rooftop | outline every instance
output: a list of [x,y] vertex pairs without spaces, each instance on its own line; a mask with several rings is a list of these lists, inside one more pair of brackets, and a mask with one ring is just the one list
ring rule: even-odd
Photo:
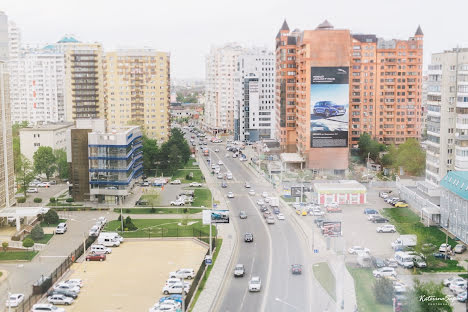
[[334,181],[319,183],[314,183],[314,187],[317,191],[338,190],[349,190],[351,189],[356,190],[365,191],[367,190],[365,186],[358,182],[354,180],[337,180],[339,181]]
[[280,157],[283,162],[290,163],[301,163],[306,161],[304,159],[300,154],[296,153],[282,153],[281,152]]
[[57,43],[78,43],[81,41],[79,41],[74,37],[70,35],[66,35],[60,39]]
[[468,200],[468,171],[452,171],[447,173],[445,177],[440,181],[440,185],[444,188],[461,197],[466,200]]
[[51,131],[72,127],[74,124],[74,122],[65,122],[61,123],[51,123],[27,127],[20,129],[20,132],[25,131]]

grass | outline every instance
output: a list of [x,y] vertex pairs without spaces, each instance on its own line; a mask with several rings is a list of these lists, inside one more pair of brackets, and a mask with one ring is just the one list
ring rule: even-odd
[[[170,208],[150,208],[144,207],[146,208],[127,208],[123,209],[123,212],[127,214],[194,214],[203,211],[203,209],[199,208],[188,208],[184,207]],[[114,212],[120,213],[120,208],[114,208]]]
[[284,201],[292,203],[296,202],[296,198],[294,197],[289,197],[281,196]]
[[199,168],[198,164],[196,165],[193,164],[198,162],[195,160],[197,159],[192,158],[191,157],[185,165],[184,168],[187,169],[193,169],[193,168],[197,169]]
[[56,227],[59,223],[63,223],[66,222],[66,219],[59,219],[58,223],[54,223],[48,224],[43,221],[40,224],[41,227]]
[[465,279],[468,279],[468,274],[459,274],[459,276]]
[[[126,238],[166,237],[208,237],[209,233],[209,225],[202,225],[201,219],[193,219],[185,218],[181,219],[132,219],[133,223],[138,229],[135,231],[124,231],[121,235]],[[105,230],[108,231],[120,231],[121,227],[121,222],[117,220],[113,220],[106,225]],[[214,237],[216,234],[216,230],[215,226],[212,226],[212,233]],[[183,225],[185,223],[188,225]]]
[[159,204],[159,196],[160,195],[152,193],[154,194],[146,194],[141,196],[140,199],[140,200],[144,200],[148,202],[148,206],[158,206]]
[[427,267],[425,268],[418,269],[419,271],[424,272],[434,273],[435,272],[464,272],[465,270],[463,267],[458,265],[458,261],[454,260],[447,260],[437,259],[432,256],[428,256],[426,261],[427,263]]
[[352,276],[354,280],[358,310],[361,312],[392,312],[392,306],[379,304],[376,300],[373,291],[373,284],[375,279],[372,274],[371,269],[354,268],[347,266],[348,270]]
[[[200,183],[204,182],[202,178],[204,176],[203,175],[200,169],[196,168],[197,169],[191,169],[187,170],[181,169],[177,170],[172,177],[172,181],[177,179],[184,183],[198,182]],[[191,173],[193,173],[193,178],[189,180],[185,178],[187,177],[186,176]]]
[[207,207],[211,207],[211,192],[209,189],[203,188],[198,188],[194,190],[194,200],[192,204],[193,207],[200,207],[202,206]]
[[215,263],[220,249],[222,244],[222,239],[217,239],[216,242],[216,247],[213,255],[212,264],[207,267],[206,271],[204,276],[200,281],[197,291],[192,300],[192,304],[190,309],[188,311],[192,311],[200,295],[204,288],[211,271]]
[[[39,240],[34,240],[34,239],[32,240],[36,243],[43,244],[47,244],[49,240],[53,237],[53,234],[44,234],[44,237],[43,238]],[[30,234],[26,236],[25,239],[27,238],[31,238],[32,239],[31,235]]]
[[336,301],[336,287],[335,282],[336,284],[335,278],[328,265],[325,261],[322,263],[314,264],[313,267],[314,276],[321,285],[333,299],[334,300]]
[[30,261],[37,255],[38,251],[8,251],[4,252],[0,252],[0,261],[6,261],[23,260]]

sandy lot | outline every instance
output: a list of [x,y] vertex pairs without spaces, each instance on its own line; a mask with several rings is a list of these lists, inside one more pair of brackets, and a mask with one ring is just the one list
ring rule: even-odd
[[103,311],[107,312],[114,311],[146,311],[163,296],[162,288],[168,277],[168,273],[179,268],[198,268],[208,249],[192,241],[155,241],[127,241],[117,248],[113,248],[112,252],[104,262],[88,262],[74,264],[71,269],[73,274],[68,278],[80,278],[84,280],[84,285],[79,296],[73,305],[66,307],[66,311]]

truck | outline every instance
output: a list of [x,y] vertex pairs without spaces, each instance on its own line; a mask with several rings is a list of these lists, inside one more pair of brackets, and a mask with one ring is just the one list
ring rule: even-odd
[[410,235],[402,235],[398,238],[391,244],[393,249],[396,250],[400,250],[405,248],[406,247],[412,247],[416,246],[417,242],[417,236],[413,234],[408,234]]
[[270,201],[269,203],[270,207],[279,207],[279,198],[275,197],[270,197]]

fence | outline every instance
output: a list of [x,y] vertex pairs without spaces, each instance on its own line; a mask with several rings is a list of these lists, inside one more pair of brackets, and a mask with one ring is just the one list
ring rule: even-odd
[[[139,229],[135,231],[127,231],[121,232],[120,228],[116,230],[125,238],[158,238],[179,237],[193,237],[197,238],[202,241],[208,243],[209,235],[209,229],[184,228],[174,227],[159,227]],[[216,235],[216,231],[215,227],[212,231],[212,236],[215,237]]]
[[35,251],[40,251],[45,248],[46,245],[47,247],[47,244],[41,244],[35,243],[33,247],[29,248],[24,248],[21,241],[9,241],[8,243],[8,247],[14,248],[18,248],[26,250],[30,250],[31,249]]

